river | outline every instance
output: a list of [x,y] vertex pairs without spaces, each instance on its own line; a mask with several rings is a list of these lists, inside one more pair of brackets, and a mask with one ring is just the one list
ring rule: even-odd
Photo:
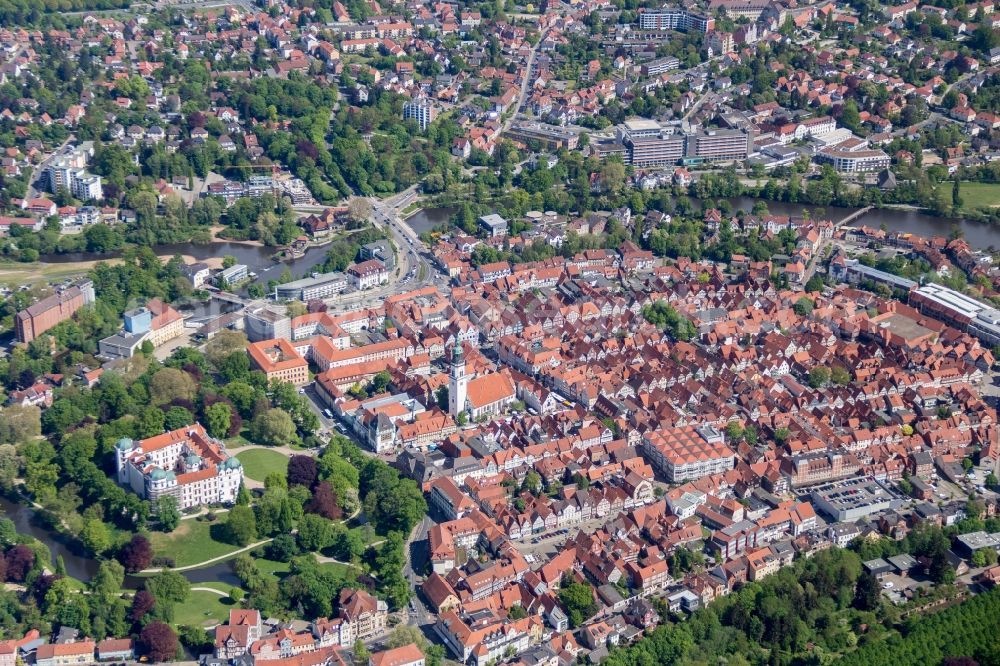
[[[956,225],[961,230],[965,239],[974,248],[984,250],[992,246],[1000,249],[1000,227],[976,221],[933,216],[915,210],[903,209],[873,209],[854,222],[853,226],[866,226],[879,229],[883,224],[888,231],[913,233],[925,237],[939,236],[948,237]],[[827,219],[837,222],[859,209],[830,206],[825,207],[803,204],[765,201],[771,214],[779,215],[800,216],[804,210],[808,210],[812,219]],[[737,197],[728,200],[735,208],[750,211],[758,200],[751,197]]]
[[[303,256],[287,261],[276,261],[273,257],[278,252],[278,248],[228,241],[214,241],[206,244],[186,243],[152,245],[153,252],[161,256],[186,255],[198,260],[203,260],[231,255],[235,258],[237,263],[247,265],[251,271],[262,277],[276,277],[287,265],[296,278],[308,273],[310,268],[325,259],[327,248],[323,246],[316,246],[308,248]],[[39,261],[54,264],[105,260],[119,256],[121,253],[72,252],[47,254],[41,256]],[[272,276],[266,275],[272,271],[278,271]]]
[[[98,562],[81,553],[59,533],[46,527],[37,517],[33,509],[0,495],[0,513],[13,521],[18,533],[31,536],[47,545],[52,555],[53,564],[62,556],[68,576],[85,582],[89,581],[98,569]],[[200,568],[180,572],[192,583],[201,583],[215,581],[237,586],[241,584],[232,567],[232,559]],[[142,586],[145,579],[139,576],[127,575],[124,584],[128,589],[136,589]]]
[[[863,225],[879,229],[883,224],[890,231],[913,233],[924,237],[949,236],[956,225],[973,248],[985,250],[991,247],[1000,248],[1000,227],[976,221],[933,216],[915,210],[901,209],[874,209],[853,222],[854,226]],[[805,209],[813,219],[841,220],[859,209],[833,206],[821,206],[765,201],[771,214],[800,217]],[[447,223],[455,208],[427,208],[419,211],[406,220],[417,234]],[[728,200],[734,208],[750,211],[758,200],[751,197],[736,197]]]

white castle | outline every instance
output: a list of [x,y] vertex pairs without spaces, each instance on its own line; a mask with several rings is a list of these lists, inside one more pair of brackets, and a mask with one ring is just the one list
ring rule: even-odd
[[180,509],[206,504],[227,504],[235,502],[243,477],[242,465],[238,459],[229,455],[223,443],[210,437],[202,426],[198,423],[138,441],[123,437],[116,445],[118,482],[128,487],[139,496],[152,501],[164,495],[175,496]]

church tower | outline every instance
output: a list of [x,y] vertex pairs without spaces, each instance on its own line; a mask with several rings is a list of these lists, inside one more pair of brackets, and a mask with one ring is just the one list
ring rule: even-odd
[[451,368],[449,382],[449,412],[454,418],[465,410],[468,382],[463,351],[460,343],[456,342],[452,347]]

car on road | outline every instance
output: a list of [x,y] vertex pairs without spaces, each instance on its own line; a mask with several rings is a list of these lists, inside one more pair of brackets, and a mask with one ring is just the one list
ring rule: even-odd
[[330,419],[334,418],[333,417],[333,413],[329,408],[325,408],[323,411],[324,416],[325,416]]

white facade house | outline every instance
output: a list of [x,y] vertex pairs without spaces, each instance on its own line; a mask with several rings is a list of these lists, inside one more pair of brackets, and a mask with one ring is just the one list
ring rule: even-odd
[[145,499],[154,500],[162,496],[176,497],[179,510],[205,504],[229,504],[235,502],[243,477],[242,465],[238,459],[229,455],[222,443],[210,437],[199,423],[139,441],[123,438],[116,444],[116,455],[118,482]]

